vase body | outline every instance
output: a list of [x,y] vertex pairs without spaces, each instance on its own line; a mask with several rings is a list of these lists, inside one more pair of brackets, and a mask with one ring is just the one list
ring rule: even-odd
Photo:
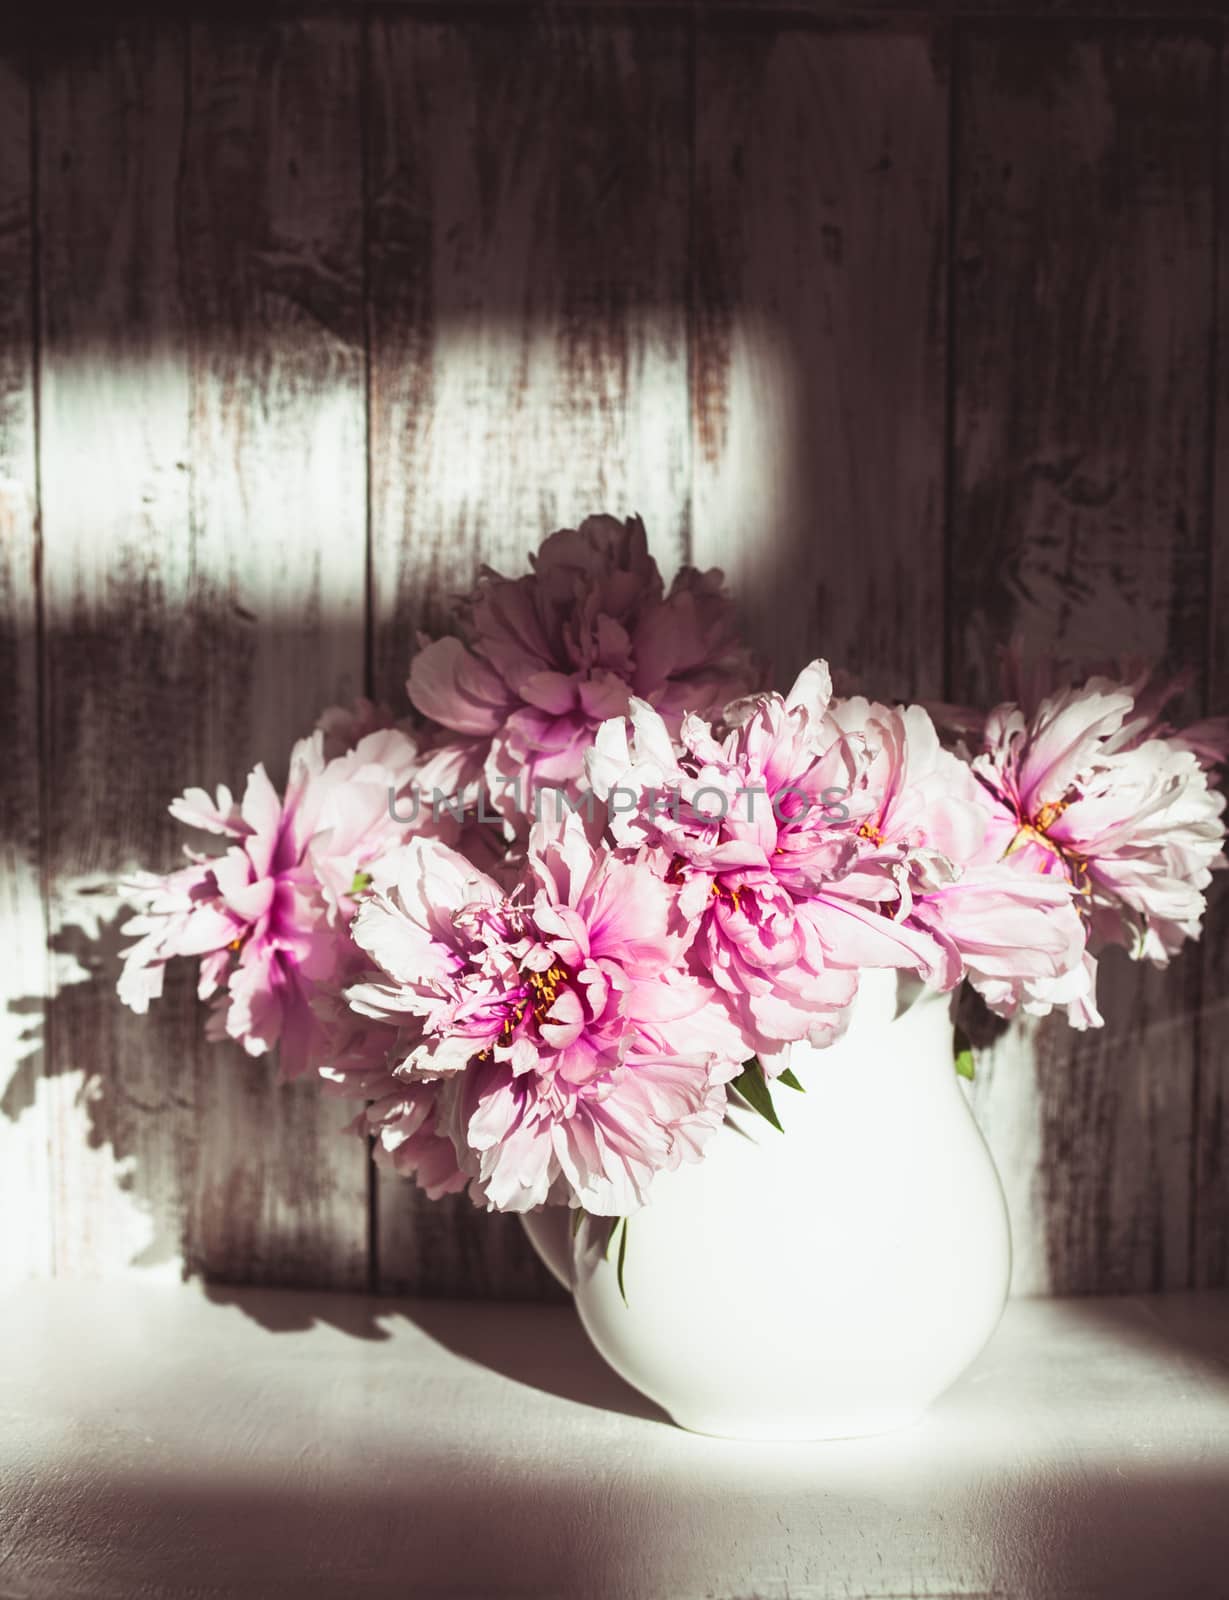
[[597,1350],[622,1377],[692,1431],[739,1438],[814,1439],[868,1434],[907,1424],[956,1379],[987,1342],[1002,1311],[1010,1278],[1010,1239],[999,1179],[954,1071],[948,1000],[888,973],[866,972],[846,1035],[826,1050],[794,1046],[791,1065],[805,1092],[772,1085],[783,1134],[753,1112],[734,1106],[700,1162],[655,1178],[649,1204],[629,1220],[622,1298],[605,1219],[584,1219],[573,1237],[570,1212],[554,1208],[523,1218],[533,1246],[574,1296],[580,1319]]

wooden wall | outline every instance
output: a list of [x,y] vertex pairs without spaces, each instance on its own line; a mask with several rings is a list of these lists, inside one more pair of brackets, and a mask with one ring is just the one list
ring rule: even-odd
[[[339,1107],[221,1046],[205,1046],[187,972],[147,1020],[115,1001],[116,875],[138,863],[169,866],[179,846],[164,804],[186,782],[238,781],[261,755],[275,768],[322,704],[363,690],[398,695],[416,628],[438,625],[480,561],[515,570],[545,531],[599,509],[643,512],[661,565],[721,563],[781,675],[821,652],[888,696],[991,694],[995,646],[1017,628],[1076,658],[1138,652],[1197,669],[1191,709],[1229,699],[1228,577],[1215,527],[1229,469],[1222,405],[1224,38],[1220,20],[893,18],[682,7],[560,12],[339,7],[309,16],[175,13],[0,39],[0,885],[0,1253],[10,1274],[201,1273],[221,1279],[482,1295],[549,1294],[513,1220],[420,1203],[403,1183],[370,1178],[362,1148],[338,1136]],[[1143,1289],[1229,1282],[1228,914],[1221,908],[1204,947],[1164,975],[1106,961],[1106,1030],[1086,1037],[1032,1023],[983,1040],[973,1098],[1010,1192],[1020,1292]]]

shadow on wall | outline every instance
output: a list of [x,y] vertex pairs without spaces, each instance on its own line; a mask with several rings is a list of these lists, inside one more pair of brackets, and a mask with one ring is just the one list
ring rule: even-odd
[[[56,1220],[77,1218],[81,1236],[60,1243],[55,1269],[74,1275],[110,1275],[128,1266],[163,1277],[302,1288],[397,1289],[409,1275],[414,1293],[558,1300],[563,1295],[535,1257],[516,1218],[488,1215],[461,1196],[433,1205],[400,1178],[383,1181],[383,1204],[411,1245],[412,1260],[388,1262],[384,1279],[372,1284],[369,1238],[374,1204],[364,1143],[346,1130],[358,1106],[323,1095],[312,1081],[277,1084],[275,1054],[251,1059],[235,1043],[205,1041],[206,1007],[195,998],[195,962],[177,961],[167,969],[166,992],[143,1017],[122,1006],[115,991],[129,910],[118,909],[111,885],[74,895],[73,910],[84,919],[51,935],[48,953],[59,980],[50,998],[19,998],[7,1008],[17,1054],[0,1098],[0,1114],[12,1127],[8,1142],[51,1143],[52,1193],[71,1197]],[[4,1230],[38,1226],[41,1195],[18,1195]],[[361,1332],[352,1316],[337,1320],[327,1297],[313,1302],[308,1318]],[[379,1337],[374,1306],[365,1313],[369,1336]]]
[[[194,964],[177,963],[169,969],[165,996],[144,1019],[131,1016],[115,993],[121,949],[130,941],[119,931],[132,912],[119,908],[113,884],[77,888],[65,910],[79,919],[49,936],[47,955],[55,986],[50,997],[27,997],[10,1002],[9,1011],[19,1026],[16,1063],[0,1098],[0,1113],[20,1127],[24,1118],[30,1139],[51,1138],[57,1186],[115,1199],[108,1217],[126,1211],[125,1243],[141,1240],[126,1264],[175,1275],[193,1270],[192,1193],[196,1177],[193,1125],[200,1113],[196,1065],[206,1013],[196,1002]],[[269,1075],[272,1064],[245,1062],[241,1052],[224,1045],[216,1049],[216,1070]],[[115,1270],[115,1243],[104,1235],[100,1243],[102,1271]],[[73,1265],[88,1271],[89,1238],[73,1248]]]

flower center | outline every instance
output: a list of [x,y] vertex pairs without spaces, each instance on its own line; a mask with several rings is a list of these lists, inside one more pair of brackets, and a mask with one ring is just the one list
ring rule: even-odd
[[687,866],[685,858],[679,854],[674,854],[665,873],[665,881],[673,885],[681,885],[684,880],[684,872]]
[[1071,796],[1057,801],[1045,802],[1030,821],[1022,822],[1004,854],[1009,856],[1029,840],[1034,841],[1065,862],[1075,859],[1061,846],[1048,836],[1048,830],[1062,815],[1071,803]]
[[[527,991],[513,1002],[503,1017],[497,1043],[506,1047],[511,1043],[527,1012],[531,1012],[533,1018],[539,1025],[546,1018],[561,991],[573,984],[574,976],[562,963],[555,962],[545,971],[522,971]],[[488,1047],[477,1052],[475,1060],[485,1062],[491,1058],[492,1050]]]
[[884,836],[879,827],[867,821],[862,823],[858,830],[858,836],[869,841],[876,846],[881,846],[884,842]]
[[1045,833],[1048,829],[1065,811],[1070,803],[1066,798],[1055,802],[1046,802],[1038,812],[1032,823],[1032,827],[1039,833]]
[[740,901],[741,890],[724,883],[718,879],[714,879],[710,887],[710,893],[719,900],[725,900],[737,911],[741,910]]
[[[523,974],[534,997],[531,1003],[534,1019],[541,1024],[554,1004],[560,990],[571,985],[574,976],[560,963],[553,963],[546,971],[529,971]],[[515,1020],[519,1021],[524,1009],[523,1004]]]
[[[527,1008],[526,1002],[522,1001],[515,1004],[510,1012],[505,1015],[501,1025],[500,1036],[500,1043],[505,1045],[509,1043]],[[481,1052],[484,1057],[489,1055],[489,1051]]]

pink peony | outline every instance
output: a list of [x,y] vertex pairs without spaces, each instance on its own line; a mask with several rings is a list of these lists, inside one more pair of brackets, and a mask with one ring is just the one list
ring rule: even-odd
[[1007,652],[1013,699],[987,715],[946,707],[946,722],[974,747],[952,753],[924,709],[835,696],[826,664],[812,662],[787,695],[760,693],[718,574],[685,569],[666,592],[639,521],[597,517],[547,538],[528,575],[514,580],[484,569],[464,609],[462,635],[423,644],[410,666],[409,693],[426,725],[419,738],[370,701],[324,713],[314,735],[295,745],[283,795],[258,765],[240,800],[191,788],[170,806],[173,816],[221,841],[168,875],[140,874],[119,994],[138,1012],[160,993],[169,959],[196,957],[212,1036],[237,1038],[253,1056],[277,1046],[283,1078],[317,1069],[327,1090],[365,1103],[353,1128],[376,1143],[377,1158],[436,1197],[465,1190],[487,1208],[522,1212],[548,1202],[623,1217],[645,1202],[656,1174],[699,1158],[724,1117],[727,1090],[751,1055],[779,1074],[795,1041],[829,1044],[844,1028],[863,968],[904,969],[944,992],[967,979],[1001,1015],[1064,1008],[1077,1027],[1097,1023],[1095,953],[1111,942],[1161,964],[1199,931],[1211,872],[1223,864],[1223,800],[1209,778],[1229,746],[1223,719],[1178,728],[1165,710],[1183,685],[1142,674],[1058,688],[1053,667]]
[[749,653],[737,643],[732,606],[722,589],[720,573],[683,569],[666,595],[640,521],[598,516],[547,538],[526,577],[510,580],[486,569],[467,603],[468,644],[450,636],[425,645],[414,658],[407,689],[416,708],[437,726],[423,775],[424,787],[448,793],[485,791],[496,808],[523,831],[532,814],[534,793],[548,786],[574,793],[584,773],[585,753],[600,722],[625,711],[632,694],[656,706],[674,732],[685,709],[708,714],[753,687],[757,677]]
[[830,682],[825,664],[817,661],[802,674],[788,698],[766,694],[730,711],[741,723],[721,741],[699,716],[684,718],[677,753],[664,720],[651,706],[635,700],[629,716],[601,728],[589,764],[593,788],[609,805],[613,835],[624,847],[652,847],[669,859],[668,878],[680,885],[679,912],[697,925],[690,961],[717,986],[749,1053],[758,1054],[767,1071],[781,1070],[785,1045],[803,1039],[827,1044],[841,1031],[863,967],[902,967],[936,980],[944,976],[944,949],[931,933],[901,914],[910,860],[920,846],[878,852],[868,847],[867,831],[881,811],[882,797],[867,784],[874,753],[863,736],[848,736],[830,713]]
[[1198,938],[1211,872],[1222,865],[1224,797],[1210,786],[1202,751],[1176,732],[1160,733],[1154,711],[1138,717],[1132,691],[1101,678],[1045,697],[1031,716],[1007,704],[990,713],[973,771],[991,798],[998,851],[1019,871],[1055,875],[1072,884],[1087,925],[1091,950],[1113,943],[1125,946],[1133,957],[1164,964],[1187,938]]
[[1123,752],[1154,740],[1161,740],[1173,751],[1188,751],[1194,754],[1201,767],[1209,770],[1223,767],[1229,758],[1229,719],[1222,716],[1204,718],[1180,727],[1170,720],[1166,708],[1189,688],[1193,674],[1188,672],[1168,678],[1138,664],[1123,688],[1132,695],[1134,703],[1131,713],[1113,742],[1113,750]]
[[895,874],[902,898],[896,914],[933,937],[945,956],[938,987],[951,988],[966,976],[995,1012],[1044,1014],[1057,1005],[1084,1006],[1082,1021],[1099,1021],[1091,1007],[1092,966],[1085,961],[1085,933],[1068,883],[1043,873],[1022,873],[1000,856],[992,801],[963,762],[942,748],[931,717],[920,707],[889,707],[855,698],[833,704],[830,714],[848,736],[863,740],[870,757],[860,779],[876,802],[859,829],[861,860],[838,886],[839,892],[864,895],[887,869]]
[[[1157,738],[1177,749],[1194,751],[1204,768],[1223,766],[1229,758],[1229,718],[1221,716],[1205,718],[1180,728],[1172,722],[1165,708],[1190,689],[1194,676],[1190,669],[1168,676],[1135,657],[1079,670],[1074,662],[1032,655],[1018,635],[998,652],[1002,702],[1014,704],[1029,721],[1037,715],[1043,701],[1071,687],[1077,677],[1091,689],[1095,679],[1099,688],[1128,695],[1133,703],[1130,712],[1106,748],[1120,751]],[[975,749],[983,745],[989,713],[970,706],[933,705],[936,722],[952,737],[968,741]]]
[[577,1203],[595,1215],[624,1215],[642,1204],[653,1174],[694,1158],[723,1118],[726,1084],[741,1070],[740,1041],[704,984],[680,967],[680,937],[669,928],[673,892],[649,859],[622,860],[590,843],[579,815],[542,818],[531,833],[526,887],[513,899],[450,848],[434,840],[413,840],[389,858],[374,891],[355,920],[354,938],[380,971],[347,991],[352,1008],[400,1029],[392,1061],[397,1078],[437,1085],[436,1124],[450,1127],[460,1168],[471,1177],[473,1193],[493,1209],[523,1211],[548,1201]]
[[328,760],[323,730],[294,745],[285,795],[279,796],[261,765],[251,773],[240,805],[223,786],[212,799],[203,789],[189,789],[169,807],[179,821],[231,841],[221,855],[187,852],[190,864],[164,876],[142,873],[126,885],[139,910],[123,929],[140,937],[126,952],[118,988],[121,999],[141,1014],[162,993],[164,965],[177,955],[200,958],[199,995],[214,1002],[207,1034],[238,1039],[252,1056],[278,1045],[281,1076],[292,1078],[317,1065],[326,1046],[319,1006],[331,986],[353,972],[357,957],[347,934],[371,864],[407,832],[389,817],[389,791],[406,793],[418,765],[415,744],[403,731],[387,727],[361,736],[352,750]]
[[328,988],[318,994],[314,1009],[324,1028],[323,1062],[319,1070],[324,1093],[364,1101],[364,1106],[347,1131],[372,1140],[376,1163],[416,1182],[432,1200],[467,1187],[470,1178],[459,1169],[454,1143],[442,1119],[449,1096],[446,1080],[422,1080],[394,1070],[421,1038],[422,1020],[411,1011],[398,1011],[394,1003],[386,1003],[378,1017],[363,1014],[347,1005],[343,986],[369,976],[370,961],[362,950],[352,945],[353,960]]
[[431,1200],[466,1189],[471,1177],[458,1166],[455,1143],[440,1118],[453,1096],[453,1085],[443,1080],[429,1081],[394,1075],[385,1064],[367,1066],[361,1075],[334,1065],[320,1069],[325,1090],[367,1101],[347,1131],[374,1139],[375,1162],[403,1177],[413,1179]]

